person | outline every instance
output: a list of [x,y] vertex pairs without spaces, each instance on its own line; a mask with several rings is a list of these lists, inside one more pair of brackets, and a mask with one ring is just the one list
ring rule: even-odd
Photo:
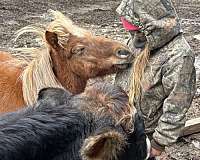
[[129,93],[130,101],[144,118],[147,135],[151,138],[151,157],[159,156],[164,151],[165,147],[175,143],[180,135],[185,123],[187,110],[190,106],[196,90],[196,74],[194,64],[195,57],[184,37],[183,34],[178,17],[171,1],[172,0],[123,0],[117,9],[117,11],[124,27],[130,34],[130,38],[127,43],[129,47],[135,54],[135,58],[132,67],[123,72],[117,73],[115,80],[115,84],[120,85]]

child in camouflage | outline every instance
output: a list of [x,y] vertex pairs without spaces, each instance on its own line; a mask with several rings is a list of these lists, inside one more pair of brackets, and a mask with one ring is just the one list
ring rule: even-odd
[[122,0],[121,5],[116,9],[121,18],[122,23],[125,29],[128,30],[131,36],[128,42],[130,49],[135,53],[136,57],[131,68],[116,75],[115,83],[122,86],[129,94],[131,103],[136,107],[138,111],[143,117],[145,121],[146,133],[151,139],[151,143],[152,147],[151,152],[151,156],[154,157],[158,156],[164,151],[165,147],[175,143],[180,135],[185,123],[185,116],[187,111],[190,106],[196,90],[195,79],[196,74],[194,66],[194,61],[195,57],[188,44],[183,36],[179,21],[175,10],[172,4],[171,0]]

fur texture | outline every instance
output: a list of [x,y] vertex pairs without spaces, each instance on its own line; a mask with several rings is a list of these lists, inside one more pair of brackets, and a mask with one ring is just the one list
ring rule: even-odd
[[[126,93],[115,86],[99,84],[92,87],[96,92],[92,97],[91,94],[95,92],[91,88],[79,95],[72,95],[71,93],[59,88],[50,88],[44,89],[39,92],[38,101],[34,107],[28,107],[17,112],[9,113],[0,117],[0,159],[5,160],[42,160],[46,159],[51,160],[64,160],[68,159],[73,160],[79,160],[83,159],[88,160],[112,160],[116,159],[123,160],[133,160],[131,159],[142,160],[146,157],[146,136],[144,133],[144,127],[142,119],[136,114],[134,126],[134,132],[128,133],[126,132],[124,123],[117,123],[115,114],[125,111],[130,111],[131,110],[127,108],[128,96],[123,94]],[[109,107],[110,112],[104,112]],[[106,94],[106,90],[110,90],[108,94]],[[107,105],[107,104],[116,104],[113,106]],[[115,95],[118,95],[122,98],[115,97]],[[126,112],[125,114],[130,115],[130,113]],[[123,113],[120,117],[124,117]],[[101,96],[105,97],[103,100]]]
[[[83,158],[83,160],[91,160],[104,159],[108,160],[117,159],[118,154],[123,150],[126,141],[124,136],[123,136],[117,132],[113,131],[111,131],[98,135],[89,137],[85,140],[81,150],[81,154]],[[106,142],[102,144],[103,140],[104,142],[108,137],[108,139]],[[100,149],[101,148],[101,144],[105,146],[103,147]],[[109,150],[109,155],[108,153]],[[104,138],[105,136],[105,140]]]

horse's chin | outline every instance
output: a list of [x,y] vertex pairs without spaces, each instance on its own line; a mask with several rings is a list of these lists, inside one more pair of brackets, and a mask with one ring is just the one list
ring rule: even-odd
[[127,69],[131,67],[131,63],[126,63],[122,64],[118,64],[114,65],[119,69],[122,70]]

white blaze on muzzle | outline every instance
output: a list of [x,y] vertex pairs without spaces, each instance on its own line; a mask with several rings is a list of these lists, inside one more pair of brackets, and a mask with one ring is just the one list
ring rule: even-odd
[[151,149],[151,143],[147,135],[146,139],[147,149],[147,155],[145,159],[146,160],[150,157]]

